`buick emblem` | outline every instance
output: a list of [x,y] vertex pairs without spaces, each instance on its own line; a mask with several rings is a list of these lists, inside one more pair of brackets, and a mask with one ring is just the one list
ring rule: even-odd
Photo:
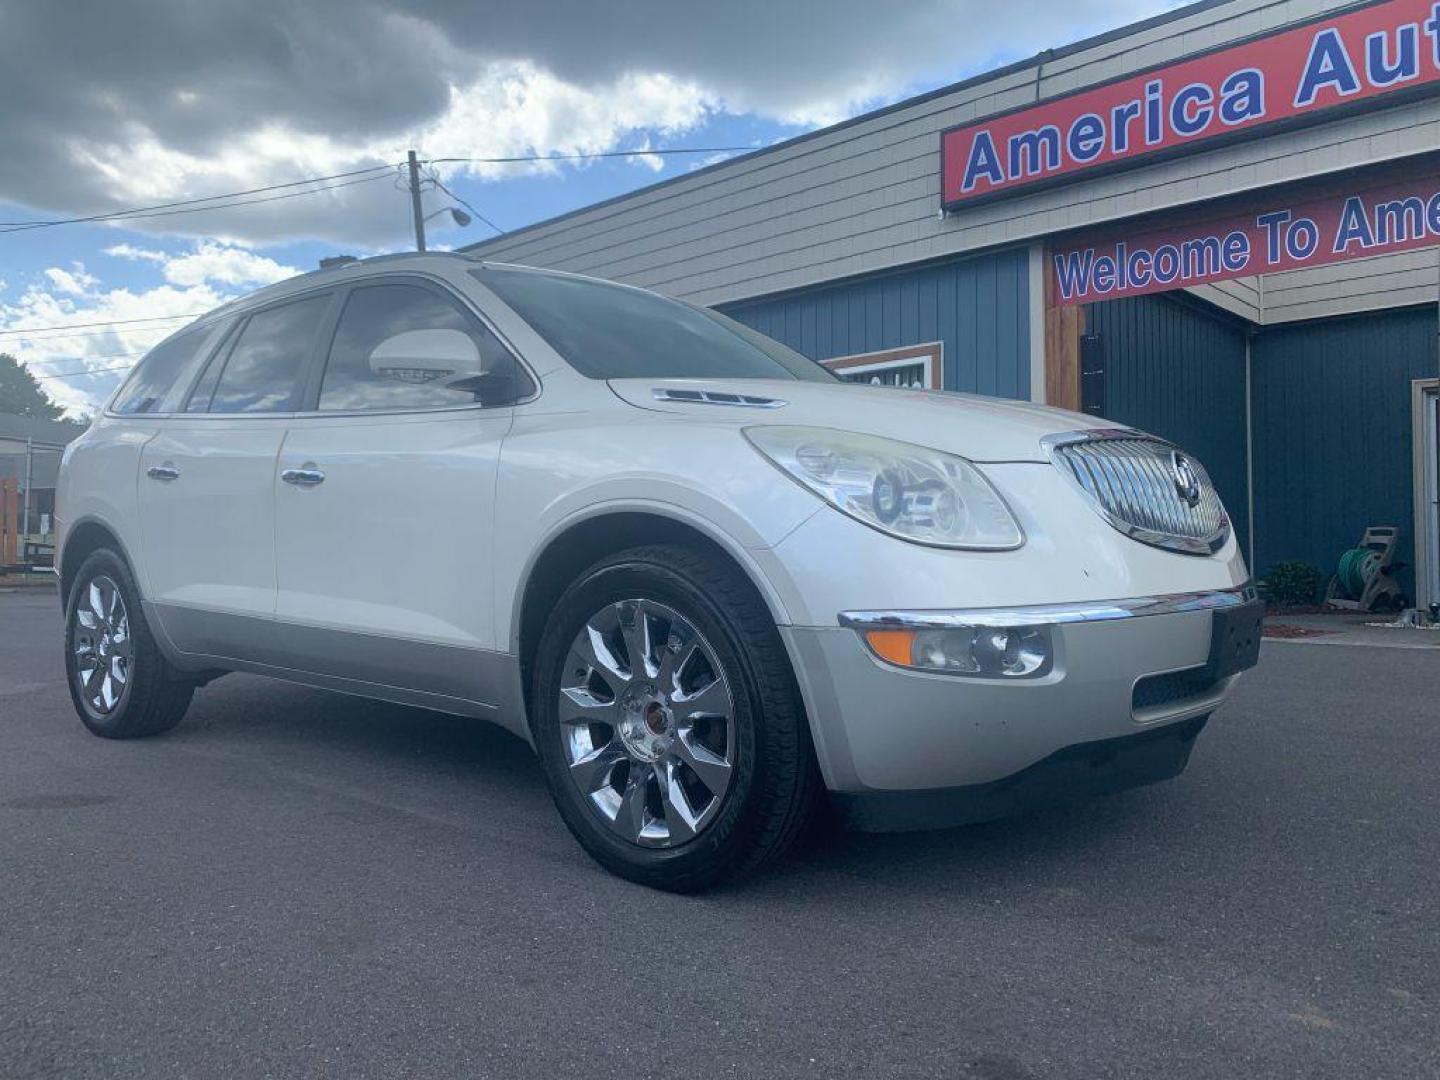
[[1201,497],[1201,485],[1194,467],[1188,458],[1178,451],[1172,450],[1170,456],[1171,471],[1177,493],[1182,501],[1190,508],[1197,506]]

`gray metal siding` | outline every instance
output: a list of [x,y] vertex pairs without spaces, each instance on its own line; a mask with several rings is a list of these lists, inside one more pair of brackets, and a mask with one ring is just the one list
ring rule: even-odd
[[721,306],[723,312],[817,360],[937,341],[943,342],[944,388],[1028,400],[1030,389],[1030,354],[1028,302],[1028,250],[1018,249],[811,289],[767,299]]
[[1263,278],[1262,321],[1267,325],[1306,320],[1328,316],[1435,302],[1440,295],[1440,265],[1434,248],[1406,251],[1269,275]]
[[593,208],[483,243],[475,249],[488,257],[583,272],[639,284],[708,304],[759,296],[996,246],[1336,170],[1440,148],[1440,101],[1431,100],[1361,115],[988,204],[939,219],[939,132],[946,127],[1099,81],[1346,5],[1330,0],[1237,0],[1228,4],[1183,12],[1177,17],[927,98]]
[[[1413,563],[1411,380],[1436,376],[1436,308],[1428,307],[1265,330],[1252,345],[1257,573],[1282,560],[1300,559],[1332,574],[1341,552],[1355,545],[1367,525],[1396,525],[1402,532],[1399,559]],[[1413,597],[1413,578],[1408,570],[1402,574],[1403,587]]]
[[1260,323],[1263,317],[1260,277],[1246,277],[1192,287],[1182,291],[1252,323]]
[[1087,312],[1087,331],[1101,337],[1106,369],[1106,418],[1151,432],[1175,443],[1202,461],[1219,490],[1243,549],[1248,540],[1247,483],[1245,422],[1245,330],[1242,324],[1164,296],[1144,296],[1091,305]]

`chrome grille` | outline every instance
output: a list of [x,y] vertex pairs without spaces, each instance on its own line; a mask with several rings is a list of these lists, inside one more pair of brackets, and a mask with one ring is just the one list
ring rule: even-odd
[[[1114,527],[1138,541],[1184,553],[1209,554],[1221,548],[1229,534],[1229,521],[1216,490],[1200,463],[1166,442],[1129,431],[1081,432],[1049,440],[1052,460],[1058,469],[1080,488],[1100,514]],[[1193,505],[1184,495],[1186,464],[1196,480]]]

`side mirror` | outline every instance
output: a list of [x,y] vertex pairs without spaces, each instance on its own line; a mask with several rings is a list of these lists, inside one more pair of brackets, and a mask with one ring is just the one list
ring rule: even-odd
[[402,332],[384,340],[370,353],[369,364],[372,373],[382,378],[416,384],[437,383],[444,386],[465,389],[483,374],[481,354],[472,338],[457,329],[422,329]]

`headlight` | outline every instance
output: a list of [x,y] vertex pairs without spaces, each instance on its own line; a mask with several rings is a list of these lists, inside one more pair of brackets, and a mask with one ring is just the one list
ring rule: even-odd
[[1009,550],[1023,545],[1023,533],[1002,498],[975,466],[961,457],[893,440],[825,428],[761,426],[744,431],[753,446],[789,476],[843,512],[880,531],[902,539],[931,546],[984,550]]
[[873,652],[882,659],[898,666],[955,675],[1009,679],[1038,677],[1049,673],[1053,665],[1054,650],[1049,626],[1013,627],[957,626],[948,628],[907,629],[871,628],[861,632]]

